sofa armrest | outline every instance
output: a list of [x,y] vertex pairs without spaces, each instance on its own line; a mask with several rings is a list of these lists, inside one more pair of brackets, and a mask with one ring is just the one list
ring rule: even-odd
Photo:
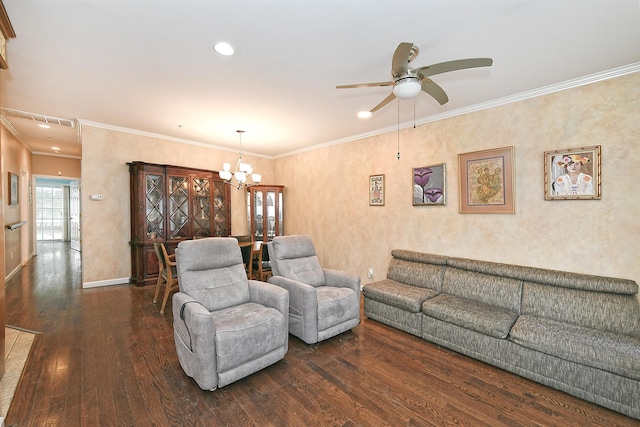
[[345,287],[353,289],[359,296],[360,291],[361,278],[355,274],[343,271],[336,270],[330,269],[323,269],[325,277],[325,283],[327,286],[338,287]]
[[289,294],[286,289],[275,285],[255,280],[249,280],[250,300],[253,302],[269,307],[274,308],[281,312],[286,317],[288,316],[289,304]]

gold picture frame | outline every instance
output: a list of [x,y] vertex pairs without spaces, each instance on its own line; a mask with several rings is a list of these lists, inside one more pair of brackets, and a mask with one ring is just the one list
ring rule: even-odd
[[385,175],[384,174],[380,175],[369,175],[369,206],[384,206],[384,199],[385,195],[384,182]]
[[514,146],[466,153],[458,155],[460,176],[460,213],[466,214],[479,213],[515,213],[515,179]]
[[550,151],[545,151],[544,178],[544,190],[545,200],[588,200],[601,199],[601,146],[593,146]]

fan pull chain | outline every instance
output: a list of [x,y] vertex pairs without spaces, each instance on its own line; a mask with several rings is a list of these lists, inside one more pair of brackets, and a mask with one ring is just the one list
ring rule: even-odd
[[413,127],[415,130],[416,126],[416,104],[415,100],[416,98],[414,96],[413,101]]
[[397,107],[398,105],[397,112],[398,119],[397,136],[397,150],[398,148],[397,155],[397,159],[400,160],[400,105],[400,101],[398,98]]

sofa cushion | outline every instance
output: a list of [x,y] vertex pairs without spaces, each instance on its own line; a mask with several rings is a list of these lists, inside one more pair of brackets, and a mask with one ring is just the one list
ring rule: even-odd
[[439,293],[431,289],[413,286],[388,279],[385,279],[380,281],[364,285],[363,290],[365,297],[414,313],[420,312],[422,304],[426,299],[431,298]]
[[405,284],[423,288],[429,288],[439,292],[442,288],[442,280],[446,266],[442,265],[436,265],[425,263],[412,261],[396,258],[392,258],[387,273],[387,278]]
[[506,338],[511,328],[518,317],[517,313],[498,307],[444,293],[427,300],[422,304],[422,312],[428,316],[443,321],[447,322],[487,335],[498,338]]
[[451,257],[447,259],[447,265],[467,270],[481,272],[487,274],[518,279],[525,281],[536,282],[554,286],[592,291],[634,295],[638,293],[638,284],[633,280],[591,275],[530,267]]
[[214,319],[217,362],[217,372],[223,372],[251,361],[283,346],[288,338],[287,319],[280,311],[254,303],[247,303],[210,313]]
[[573,362],[600,369],[640,381],[640,340],[632,337],[564,323],[531,315],[521,315],[510,332],[510,339],[521,346],[538,351]]
[[523,289],[521,314],[546,318],[583,327],[632,336],[640,340],[640,307],[634,295],[618,294],[571,289],[528,282],[524,282]]
[[519,314],[522,289],[522,280],[508,278],[450,267],[447,267],[444,275],[442,292],[514,312]]

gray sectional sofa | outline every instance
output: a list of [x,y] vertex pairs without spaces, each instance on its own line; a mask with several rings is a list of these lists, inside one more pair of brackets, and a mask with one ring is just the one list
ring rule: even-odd
[[365,316],[466,355],[640,420],[640,305],[636,297],[638,286],[635,281],[450,257],[403,250],[393,250],[386,279],[363,286]]

